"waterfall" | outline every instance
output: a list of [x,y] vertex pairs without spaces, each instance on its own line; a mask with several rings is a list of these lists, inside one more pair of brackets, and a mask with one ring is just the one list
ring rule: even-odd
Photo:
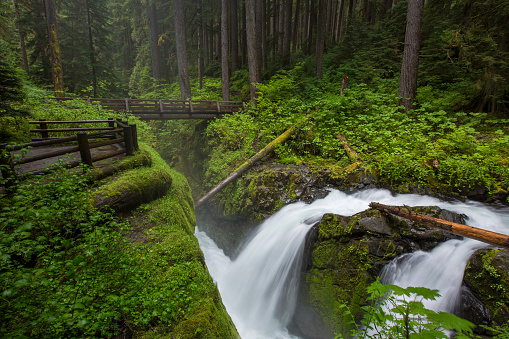
[[[205,256],[206,263],[212,276],[217,283],[224,303],[242,338],[296,338],[287,333],[286,326],[293,313],[296,301],[303,250],[306,234],[315,222],[325,213],[331,213],[349,216],[367,209],[370,202],[374,201],[384,204],[418,206],[435,205],[454,212],[467,214],[469,225],[504,233],[509,233],[509,209],[505,208],[496,210],[475,202],[444,202],[431,197],[408,194],[404,195],[393,195],[387,190],[370,189],[349,195],[336,190],[331,190],[328,196],[309,204],[298,202],[286,206],[265,221],[255,230],[237,258],[233,262],[224,254],[204,232],[195,231]],[[442,296],[439,300],[427,306],[439,311],[451,311],[459,298],[464,268],[470,255],[477,249],[486,245],[474,240],[466,239],[461,241],[457,240],[450,240],[438,246],[430,253],[419,251],[401,256],[386,266],[383,272],[384,282],[404,286],[422,286],[439,290]]]

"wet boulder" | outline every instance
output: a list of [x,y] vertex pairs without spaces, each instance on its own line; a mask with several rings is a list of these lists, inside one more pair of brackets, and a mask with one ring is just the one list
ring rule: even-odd
[[493,314],[493,319],[494,325],[505,325],[509,320],[509,251],[500,249],[492,249],[484,249],[476,251],[469,261],[465,270],[464,283],[481,302],[488,308],[490,313]]
[[[307,328],[313,328],[306,325],[309,320],[319,318],[324,328],[318,337],[333,338],[334,334],[347,331],[349,325],[342,322],[344,305],[348,305],[356,320],[362,318],[362,308],[367,297],[366,288],[380,273],[384,265],[401,254],[421,250],[428,250],[454,236],[442,231],[430,228],[402,218],[386,215],[377,210],[370,209],[351,216],[344,216],[326,213],[313,228],[308,239],[304,272],[299,293],[299,303],[290,327],[291,331],[305,338],[315,338],[316,331],[305,332]],[[435,207],[415,207],[410,209],[414,212],[457,222],[463,222],[463,216]]]

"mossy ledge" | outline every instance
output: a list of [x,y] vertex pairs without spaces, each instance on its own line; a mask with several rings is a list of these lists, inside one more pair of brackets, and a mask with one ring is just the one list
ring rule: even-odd
[[[128,237],[132,239],[134,245],[139,247],[137,258],[143,270],[150,273],[150,277],[139,289],[155,291],[144,295],[144,307],[150,308],[150,304],[156,304],[163,300],[170,300],[172,308],[165,311],[176,315],[173,321],[163,323],[157,322],[158,316],[154,315],[155,320],[142,327],[124,324],[136,338],[239,338],[238,333],[222,302],[220,295],[205,265],[203,254],[194,235],[195,220],[191,190],[184,176],[169,167],[154,150],[145,145],[141,145],[141,159],[124,160],[131,163],[135,162],[143,167],[126,166],[127,170],[106,180],[92,195],[97,206],[108,196],[124,196],[133,198],[116,206],[133,228]],[[126,215],[126,208],[140,206]]]

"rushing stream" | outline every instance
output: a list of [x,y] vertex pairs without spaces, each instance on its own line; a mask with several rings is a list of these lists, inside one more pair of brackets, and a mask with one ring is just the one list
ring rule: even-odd
[[[431,197],[415,195],[392,195],[389,191],[372,189],[349,195],[333,189],[328,196],[309,204],[300,202],[288,205],[263,222],[253,233],[236,259],[232,262],[204,232],[195,231],[211,275],[217,283],[224,303],[243,339],[254,338],[295,338],[286,331],[286,326],[292,315],[295,308],[304,243],[308,231],[326,212],[349,216],[367,209],[370,202],[378,202],[383,204],[417,206],[435,205],[454,212],[466,214],[470,225],[502,233],[509,234],[509,208],[493,209],[476,202],[444,202]],[[385,267],[383,271],[383,282],[403,286],[422,286],[439,290],[442,296],[439,300],[426,306],[438,311],[452,311],[460,296],[463,272],[469,257],[475,250],[484,247],[483,243],[468,239],[463,240],[450,240],[438,246],[430,252],[419,251],[399,257]]]

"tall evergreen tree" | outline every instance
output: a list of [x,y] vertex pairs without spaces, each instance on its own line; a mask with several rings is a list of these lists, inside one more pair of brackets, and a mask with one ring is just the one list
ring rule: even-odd
[[417,90],[417,83],[419,56],[423,12],[424,4],[424,0],[412,0],[408,1],[407,19],[405,38],[405,43],[398,94],[401,97],[400,102],[407,110],[412,108],[415,98]]
[[58,37],[57,20],[56,7],[55,0],[45,0],[45,8],[46,18],[49,40],[49,44],[50,50],[52,57],[52,68],[51,66],[52,73],[55,96],[58,97],[64,97],[64,83],[60,49],[60,45]]
[[191,92],[189,74],[187,59],[186,38],[186,28],[184,20],[184,11],[183,0],[174,0],[174,10],[175,30],[176,44],[178,67],[179,80],[182,100],[185,100],[191,98]]

